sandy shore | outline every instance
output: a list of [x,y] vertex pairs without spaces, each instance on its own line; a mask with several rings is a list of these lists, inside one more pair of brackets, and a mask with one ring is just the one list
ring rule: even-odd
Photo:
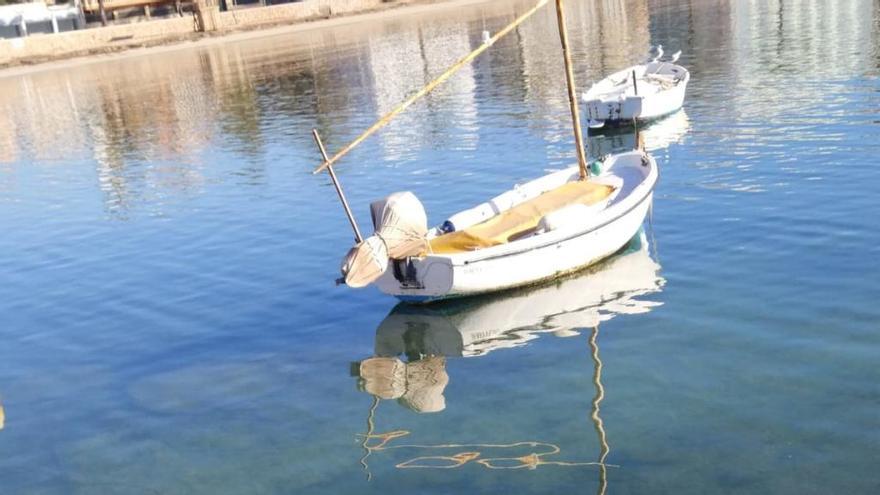
[[53,59],[48,59],[26,65],[13,66],[0,69],[0,77],[13,77],[43,71],[61,69],[109,60],[167,52],[189,48],[207,46],[312,30],[326,29],[351,24],[381,20],[459,8],[474,5],[494,2],[499,0],[412,0],[405,3],[397,3],[375,10],[322,19],[300,21],[293,23],[273,24],[249,27],[237,30],[229,30],[210,33],[194,33],[183,36],[174,36],[158,39],[146,46],[119,47],[113,51],[97,50],[69,55],[63,55]]

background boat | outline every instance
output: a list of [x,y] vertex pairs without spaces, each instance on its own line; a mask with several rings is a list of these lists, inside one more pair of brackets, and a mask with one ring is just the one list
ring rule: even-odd
[[635,121],[644,122],[668,115],[680,109],[683,104],[687,85],[690,79],[690,73],[685,67],[675,64],[681,52],[676,53],[670,61],[661,61],[662,48],[658,47],[659,55],[649,62],[632,66],[616,72],[593,84],[582,97],[586,107],[586,117],[589,121],[589,128],[600,128],[606,125],[628,125]]

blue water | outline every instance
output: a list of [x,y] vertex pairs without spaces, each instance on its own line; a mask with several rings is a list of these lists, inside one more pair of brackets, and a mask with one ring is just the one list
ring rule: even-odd
[[[352,236],[327,177],[308,173],[320,161],[309,132],[318,127],[330,151],[338,148],[480,41],[483,29],[495,32],[525,7],[499,2],[393,16],[383,20],[0,77],[0,400],[5,418],[0,435],[0,493],[718,493],[872,493],[880,491],[880,349],[878,189],[880,185],[880,8],[876,2],[599,1],[567,2],[577,81],[582,86],[644,57],[650,45],[661,43],[692,71],[685,110],[643,131],[662,173],[642,248],[567,282],[411,316],[373,288],[356,291],[332,285]],[[432,223],[521,181],[574,162],[554,14],[548,10],[531,19],[444,86],[340,162],[338,171],[363,229],[368,225],[367,203],[396,190],[412,190],[423,200]],[[592,152],[628,146],[631,136],[591,137]],[[366,381],[363,361],[376,354],[385,365]],[[376,376],[388,389],[369,387]]]

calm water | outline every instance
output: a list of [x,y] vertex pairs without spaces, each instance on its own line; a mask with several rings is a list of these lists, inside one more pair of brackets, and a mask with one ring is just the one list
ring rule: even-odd
[[[502,2],[262,39],[103,62],[0,79],[0,396],[5,416],[0,439],[1,493],[620,493],[875,493],[880,491],[880,288],[880,198],[880,4],[872,0],[736,2],[570,1],[570,28],[580,86],[644,57],[650,44],[661,43],[693,71],[685,111],[646,130],[647,143],[662,166],[651,227],[627,252],[593,271],[547,287],[428,310],[402,308],[373,289],[353,291],[332,284],[352,236],[326,176],[309,175],[319,158],[308,132],[317,126],[330,150],[338,149],[384,112],[511,19],[517,8]],[[339,173],[365,229],[368,202],[397,190],[412,190],[424,201],[432,224],[507,187],[574,161],[553,11],[535,17],[339,164]],[[594,154],[632,142],[627,135],[590,139]]]

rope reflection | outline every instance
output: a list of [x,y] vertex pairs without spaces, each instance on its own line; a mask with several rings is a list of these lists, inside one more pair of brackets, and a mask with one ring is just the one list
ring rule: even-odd
[[[549,460],[545,458],[559,454],[561,450],[556,444],[530,441],[505,444],[471,443],[457,444],[415,444],[389,445],[393,440],[411,434],[405,430],[396,430],[385,433],[369,433],[357,436],[363,438],[362,447],[367,451],[361,462],[366,467],[365,458],[374,452],[402,449],[436,450],[443,449],[464,449],[451,455],[421,455],[398,463],[394,466],[400,469],[449,469],[461,467],[469,463],[477,464],[489,469],[535,469],[543,465],[570,466],[595,466],[601,464],[597,462],[583,462],[559,460]],[[481,449],[515,449],[523,447],[534,450],[525,455],[505,457],[482,457]],[[372,440],[375,444],[369,445]]]

